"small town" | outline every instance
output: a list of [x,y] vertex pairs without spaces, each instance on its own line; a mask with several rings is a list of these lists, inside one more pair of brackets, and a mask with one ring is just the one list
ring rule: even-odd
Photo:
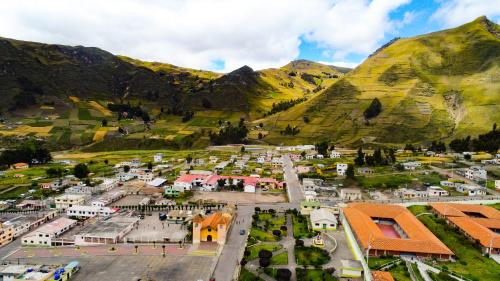
[[[208,151],[169,152],[130,151],[123,155],[104,154],[84,155],[70,152],[57,154],[48,164],[38,165],[17,162],[3,172],[0,181],[15,179],[28,183],[2,193],[3,200],[0,215],[2,231],[0,253],[4,256],[0,274],[6,280],[69,280],[78,270],[77,280],[84,280],[105,270],[117,279],[134,274],[138,280],[147,280],[159,274],[173,274],[176,280],[204,280],[205,275],[215,280],[275,280],[308,280],[311,276],[334,280],[398,280],[401,275],[422,280],[445,275],[458,280],[480,280],[489,273],[480,271],[485,263],[495,266],[500,262],[500,237],[498,233],[500,217],[500,154],[467,152],[459,153],[434,152],[428,149],[370,150],[304,145],[275,147],[254,145],[211,146]],[[122,269],[143,263],[146,269],[132,272]],[[185,271],[175,271],[179,267],[190,267]],[[460,267],[465,263],[474,270]]]
[[500,43],[500,0],[49,0],[0,0],[0,281],[500,281]]

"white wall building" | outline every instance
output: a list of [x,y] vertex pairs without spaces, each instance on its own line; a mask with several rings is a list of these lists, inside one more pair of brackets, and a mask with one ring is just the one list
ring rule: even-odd
[[49,223],[43,225],[37,229],[22,237],[22,245],[27,245],[50,246],[61,246],[65,244],[63,239],[55,239],[76,225],[77,222],[78,221],[62,217],[58,219]]
[[79,205],[83,205],[86,197],[83,195],[69,194],[65,194],[59,196],[54,199],[56,208],[57,209],[65,211],[66,209],[70,207]]
[[360,189],[354,188],[342,188],[340,192],[340,198],[343,200],[351,201],[360,200],[362,199],[362,193]]
[[163,155],[162,153],[158,153],[153,156],[153,161],[156,163],[161,163],[163,160]]
[[339,176],[344,176],[346,175],[347,167],[348,169],[348,164],[342,163],[337,163],[336,169],[338,177]]
[[334,150],[330,152],[330,158],[341,158],[342,156],[343,155],[339,152]]
[[67,210],[67,214],[69,217],[88,218],[97,216],[104,217],[110,216],[112,212],[112,209],[108,207],[94,206],[81,205],[77,206],[73,206],[68,208]]
[[427,188],[428,196],[430,197],[434,197],[449,196],[449,192],[438,186],[431,186]]
[[486,180],[487,178],[487,171],[478,166],[473,166],[465,170],[465,177],[468,179],[477,181],[480,180]]
[[311,223],[313,230],[335,230],[337,227],[337,223],[338,223],[337,219],[333,213],[329,210],[324,208],[319,208],[321,209],[316,209],[311,211],[310,216]]

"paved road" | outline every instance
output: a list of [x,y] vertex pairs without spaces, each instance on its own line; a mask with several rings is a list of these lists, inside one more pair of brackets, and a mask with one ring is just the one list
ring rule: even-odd
[[240,260],[241,255],[247,238],[247,235],[240,235],[240,230],[245,229],[247,234],[251,226],[252,216],[254,213],[254,205],[247,205],[245,206],[239,206],[237,212],[234,223],[230,232],[229,236],[216,265],[213,278],[218,281],[231,281]]
[[283,170],[284,168],[284,178],[286,182],[289,199],[290,203],[300,204],[300,202],[304,200],[304,194],[302,189],[302,185],[300,183],[297,175],[293,167],[292,161],[288,155],[283,156],[284,165]]

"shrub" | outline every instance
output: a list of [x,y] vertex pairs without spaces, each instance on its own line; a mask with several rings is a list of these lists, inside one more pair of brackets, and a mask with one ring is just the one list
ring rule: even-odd
[[265,268],[269,266],[271,262],[270,259],[271,258],[260,258],[259,261],[259,266]]
[[280,281],[286,281],[290,280],[292,273],[289,269],[287,269],[281,268],[277,270],[277,280]]
[[283,231],[287,231],[287,226],[284,225],[279,228]]
[[304,241],[300,239],[296,239],[295,242],[295,246],[298,247],[303,247],[304,245]]
[[261,258],[269,258],[269,260],[272,256],[272,252],[268,250],[263,249],[261,250],[260,250],[258,255],[260,259]]
[[272,232],[274,236],[281,237],[281,233],[282,234],[280,230],[273,230],[273,232]]

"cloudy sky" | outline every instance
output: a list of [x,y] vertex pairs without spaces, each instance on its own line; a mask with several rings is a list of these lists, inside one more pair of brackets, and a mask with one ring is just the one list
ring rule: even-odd
[[456,26],[472,20],[481,15],[486,15],[495,22],[500,22],[500,0],[291,0],[64,0],[0,0],[0,36],[23,40],[73,45],[95,46],[114,53],[150,61],[159,61],[199,69],[207,69],[226,72],[246,64],[255,69],[281,66],[292,60],[301,58],[343,66],[355,66],[381,45],[397,36],[406,37]]

